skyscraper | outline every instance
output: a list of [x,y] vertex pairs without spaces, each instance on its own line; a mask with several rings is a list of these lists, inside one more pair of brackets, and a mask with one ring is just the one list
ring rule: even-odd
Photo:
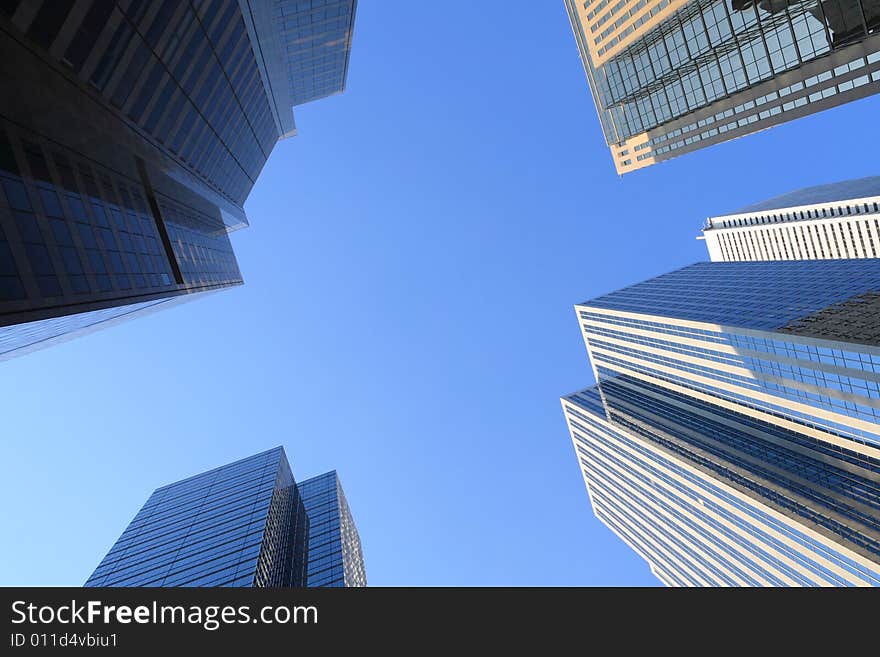
[[817,0],[808,2],[757,0],[716,0],[704,3],[691,0],[564,0],[603,129],[618,173],[623,173],[876,93],[880,88],[880,3],[876,0]]
[[877,461],[870,464],[851,459],[839,460],[837,454],[801,438],[798,434],[623,375],[562,399],[562,403],[579,463],[595,515],[650,564],[651,572],[669,586],[841,586],[864,585],[880,586]]
[[4,90],[0,103],[0,357],[39,346],[75,332],[167,305],[172,300],[240,284],[242,280],[228,234],[248,223],[242,206],[278,138],[295,134],[291,106],[344,90],[356,1],[320,3],[273,0],[202,0],[195,2],[124,0],[11,0],[0,4],[0,75]]
[[[875,493],[880,455],[880,358],[880,259],[698,263],[575,306],[598,387],[563,399],[563,406],[597,515],[631,542],[659,540],[687,566],[679,583],[707,583],[723,569],[700,562],[691,550],[683,515],[662,516],[671,534],[651,539],[639,535],[636,520],[659,528],[660,516],[640,502],[615,506],[615,521],[596,497],[611,505],[607,467],[619,470],[617,477],[631,477],[634,467],[647,467],[634,444],[652,452],[667,472],[684,464],[693,476],[679,492],[664,490],[662,495],[690,496],[688,512],[693,513],[694,494],[684,489],[724,484],[723,491],[750,498],[748,514],[769,508],[786,517],[785,526],[812,541],[800,554],[809,561],[832,542],[838,552],[831,560],[838,566],[852,560],[870,580],[878,571],[864,562],[880,563],[876,541],[880,538],[880,510]],[[714,554],[734,538],[720,530],[736,519],[713,517],[700,545]],[[755,519],[746,521],[736,513],[744,523],[735,533],[756,550],[766,537],[755,538]],[[611,461],[602,441],[630,442]],[[779,564],[749,573],[757,581],[765,581]],[[677,582],[667,569],[658,575],[665,582]],[[751,582],[742,571],[735,583]]]
[[880,176],[806,188],[744,208],[739,212],[708,218],[702,234],[712,261],[801,260],[880,257]]
[[91,586],[302,586],[306,583],[308,519],[283,449],[279,447],[158,489],[149,498],[85,584]]
[[313,587],[363,587],[367,585],[364,563],[360,539],[338,476],[335,470],[299,483],[299,489],[310,521],[309,542],[308,586]]
[[334,470],[297,486],[283,448],[278,447],[155,490],[86,582],[85,586],[129,587],[134,586],[224,586],[247,587],[366,586],[365,570],[358,534]]

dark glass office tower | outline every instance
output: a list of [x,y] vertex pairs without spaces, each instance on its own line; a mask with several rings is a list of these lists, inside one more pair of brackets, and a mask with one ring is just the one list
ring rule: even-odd
[[[877,93],[880,88],[880,0],[564,0],[608,146],[619,174]],[[852,126],[868,135],[873,126]]]
[[310,522],[309,547],[308,586],[313,587],[363,587],[367,585],[364,560],[358,533],[339,479],[335,470],[300,483],[299,487]]
[[[0,357],[43,345],[72,333],[168,305],[168,301],[240,284],[242,280],[228,234],[248,223],[242,206],[278,138],[294,134],[292,105],[344,89],[356,5],[264,0],[29,0],[0,2],[0,76],[4,92],[0,98]],[[287,47],[299,33],[310,47],[301,51]]]
[[[597,515],[646,555],[645,540],[665,542],[667,551],[694,514],[704,520],[705,503],[686,490],[696,485],[730,495],[762,511],[734,532],[746,531],[750,550],[767,537],[754,533],[754,518],[798,529],[789,547],[809,561],[812,550],[837,550],[832,571],[852,583],[837,567],[848,559],[872,575],[855,583],[876,583],[880,518],[874,492],[880,458],[880,259],[844,259],[832,260],[698,263],[578,305],[576,309],[598,387],[594,392],[564,398],[563,406]],[[660,462],[663,473],[685,487],[674,495],[691,497],[688,508],[679,508],[666,518],[671,535],[648,540],[638,532],[660,527],[661,512],[651,495],[666,496],[653,469]],[[695,566],[703,575],[676,580],[667,567],[660,579],[669,583],[720,583],[704,574],[729,573],[729,567],[696,565],[697,553],[689,549],[675,556],[693,576]],[[715,517],[701,535],[718,549],[734,540],[726,531],[736,519]],[[641,487],[642,492],[625,504],[610,501],[608,486]],[[824,574],[817,579],[802,572],[806,580],[791,576],[785,583],[844,583]],[[805,526],[807,535],[825,548],[799,540]],[[755,583],[739,576],[722,582]],[[643,449],[650,451],[654,466],[645,462]],[[776,583],[764,573],[754,581]],[[617,468],[614,478],[602,468]],[[632,476],[647,476],[638,484]]]
[[308,518],[283,449],[279,447],[158,489],[150,497],[87,581],[85,586],[131,587],[136,586],[256,586],[279,587],[304,586],[306,581]]

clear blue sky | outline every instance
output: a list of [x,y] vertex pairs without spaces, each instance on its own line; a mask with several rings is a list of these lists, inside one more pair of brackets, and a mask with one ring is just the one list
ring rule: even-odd
[[247,284],[0,365],[3,411],[0,585],[81,585],[154,488],[282,443],[299,479],[338,469],[364,543],[369,582],[376,585],[654,585],[648,567],[592,515],[561,412],[559,396],[591,384],[591,374],[572,306],[593,296],[706,257],[695,238],[704,217],[811,184],[875,174],[876,149],[867,143],[880,115],[880,98],[871,98],[618,178],[603,140],[562,0],[429,3],[396,0],[360,1],[347,93],[297,109],[298,137],[278,144],[246,206],[252,226],[232,236]]

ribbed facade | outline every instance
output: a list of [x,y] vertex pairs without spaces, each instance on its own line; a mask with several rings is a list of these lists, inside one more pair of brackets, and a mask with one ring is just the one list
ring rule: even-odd
[[711,261],[805,260],[863,258],[880,258],[880,176],[803,189],[731,214],[708,218],[702,233]]

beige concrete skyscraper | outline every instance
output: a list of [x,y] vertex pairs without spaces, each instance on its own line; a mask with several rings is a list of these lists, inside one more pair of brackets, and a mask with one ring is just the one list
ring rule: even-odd
[[572,26],[604,133],[618,172],[623,173],[875,93],[880,89],[880,0],[618,0],[565,0]]

